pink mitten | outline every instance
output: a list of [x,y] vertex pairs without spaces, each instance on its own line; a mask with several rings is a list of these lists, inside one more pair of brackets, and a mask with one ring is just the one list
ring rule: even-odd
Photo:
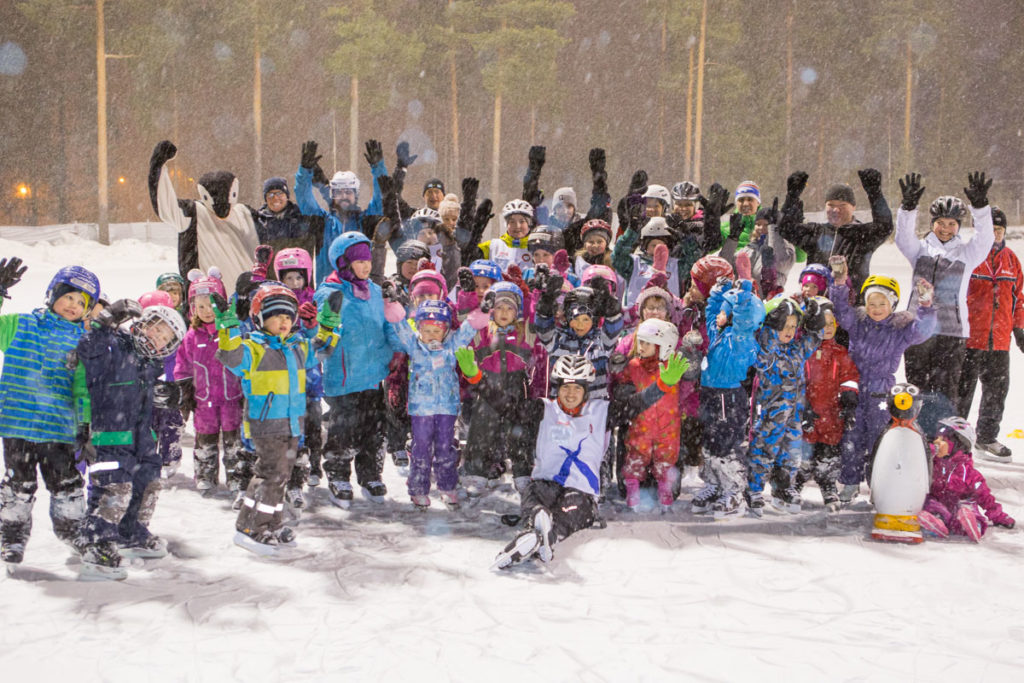
[[568,271],[570,266],[570,262],[567,250],[561,249],[554,254],[553,265],[555,270],[564,277]]
[[737,253],[735,258],[736,274],[738,279],[752,280],[750,256],[747,252],[742,251]]
[[660,244],[656,246],[653,257],[653,268],[657,271],[664,272],[668,263],[669,253],[667,246],[663,244]]
[[389,301],[385,303],[384,308],[385,319],[391,323],[401,322],[405,317],[405,309],[400,303],[393,301]]
[[485,313],[478,308],[474,308],[467,316],[465,320],[469,321],[474,330],[480,330],[487,327],[490,319],[489,314]]

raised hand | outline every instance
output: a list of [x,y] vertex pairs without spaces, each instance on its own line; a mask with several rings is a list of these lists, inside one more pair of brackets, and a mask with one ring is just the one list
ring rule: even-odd
[[828,264],[832,271],[833,282],[837,284],[844,284],[847,277],[848,267],[846,257],[842,255],[834,255],[829,258]]
[[461,372],[468,378],[474,378],[480,373],[475,357],[475,352],[471,349],[467,347],[460,347],[455,350],[454,354],[458,363]]
[[99,325],[111,328],[115,328],[128,319],[140,317],[142,314],[142,309],[140,305],[137,301],[130,299],[119,299],[99,313],[96,321]]
[[881,193],[881,189],[882,177],[880,171],[871,168],[858,170],[858,176],[865,191],[868,196],[874,196]]
[[807,173],[803,171],[795,171],[787,179],[787,197],[793,199],[798,199],[801,195],[805,188],[809,177]]
[[991,178],[986,181],[986,177],[984,172],[976,172],[968,175],[968,180],[969,186],[963,189],[970,202],[972,207],[978,209],[988,205],[988,191],[993,182]]
[[410,167],[418,157],[418,155],[411,155],[408,142],[403,141],[398,143],[396,149],[397,165],[406,168]]
[[365,149],[364,158],[371,167],[383,160],[383,152],[381,144],[378,140],[370,139],[365,144]]
[[317,326],[318,309],[315,303],[311,301],[307,301],[298,306],[298,316],[305,328],[312,328]]
[[22,265],[22,260],[16,256],[9,259],[4,259],[0,260],[0,296],[6,298],[10,298],[8,293],[9,289],[18,283],[23,275],[26,271],[27,267]]
[[689,361],[681,354],[676,352],[669,357],[661,367],[659,375],[662,383],[668,386],[672,386],[678,383],[689,367]]
[[528,155],[528,163],[531,170],[539,171],[545,163],[546,157],[546,147],[537,145],[535,145],[530,147]]
[[317,154],[318,146],[316,141],[310,140],[303,143],[300,164],[303,168],[313,170],[316,165],[317,167],[322,156]]
[[214,313],[215,323],[217,330],[223,330],[241,326],[240,322],[232,305],[223,297],[218,294],[211,294],[211,302]]
[[629,185],[628,195],[639,194],[643,194],[646,190],[648,183],[648,176],[645,170],[640,169],[634,172]]
[[907,211],[911,211],[915,210],[926,188],[921,185],[922,175],[915,173],[909,173],[899,180],[899,184],[902,195],[902,202],[901,207]]

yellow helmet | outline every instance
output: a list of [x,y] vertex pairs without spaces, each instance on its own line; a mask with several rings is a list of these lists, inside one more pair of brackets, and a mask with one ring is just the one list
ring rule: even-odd
[[876,288],[879,292],[885,294],[891,301],[894,308],[898,304],[900,296],[900,288],[897,279],[882,275],[872,275],[865,279],[860,292],[866,297],[869,289]]

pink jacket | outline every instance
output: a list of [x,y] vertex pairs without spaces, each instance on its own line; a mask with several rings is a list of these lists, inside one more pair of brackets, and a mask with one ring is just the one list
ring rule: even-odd
[[994,524],[1012,520],[1003,510],[992,494],[983,475],[974,468],[973,460],[970,454],[958,449],[945,458],[933,458],[932,481],[929,496],[954,512],[960,502],[973,502],[984,509],[989,520]]
[[228,371],[214,356],[218,348],[215,324],[209,323],[198,329],[190,328],[178,350],[174,373],[176,380],[193,378],[196,402],[208,401],[219,407],[230,401],[240,401],[242,394],[240,378]]

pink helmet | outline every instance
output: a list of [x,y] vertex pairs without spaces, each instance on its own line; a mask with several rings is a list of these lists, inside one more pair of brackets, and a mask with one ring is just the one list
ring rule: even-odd
[[619,295],[618,286],[619,279],[615,271],[611,267],[604,265],[598,264],[589,266],[582,272],[581,285],[588,286],[593,279],[600,277],[609,282],[612,288],[612,293],[617,296]]
[[174,309],[172,296],[168,292],[161,290],[154,290],[143,294],[138,298],[138,302],[143,309],[153,306],[165,306]]
[[427,281],[436,284],[439,288],[441,292],[441,298],[448,297],[448,287],[445,278],[437,271],[431,268],[423,268],[415,273],[410,280],[409,285],[409,292],[413,293],[418,283]]
[[195,296],[204,295],[219,294],[222,298],[227,298],[225,287],[221,279],[221,273],[217,267],[214,266],[209,269],[208,274],[204,275],[202,271],[198,269],[192,269],[188,274],[188,278],[190,282],[188,293],[188,302],[190,315],[195,315],[194,304]]
[[305,249],[299,248],[288,248],[282,250],[277,253],[274,259],[274,269],[280,279],[282,270],[303,270],[305,274],[306,287],[313,287],[313,265],[312,260],[309,254]]

